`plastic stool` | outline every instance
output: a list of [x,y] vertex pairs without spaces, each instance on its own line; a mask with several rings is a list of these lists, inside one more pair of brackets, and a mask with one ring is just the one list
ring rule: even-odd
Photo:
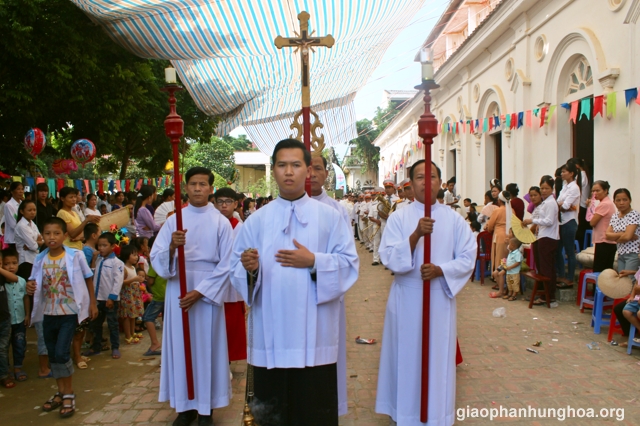
[[634,340],[636,330],[634,325],[631,325],[630,328],[628,343],[627,352],[628,355],[631,355],[632,350],[633,346],[639,346],[640,348],[640,343],[636,343]]
[[[622,329],[616,315],[614,310],[612,309],[611,317],[610,321],[607,341],[610,342],[613,340],[613,333],[623,335]],[[616,299],[612,302],[614,307],[623,302],[627,299]]]
[[597,285],[597,280],[600,273],[598,272],[589,272],[587,273],[581,273],[582,279],[579,285],[578,292],[577,296],[580,301],[579,305],[581,313],[585,312],[584,311],[585,305],[588,307],[593,308],[594,304],[594,293],[588,294],[587,291],[587,282],[590,281]]
[[[585,249],[591,246],[592,244],[592,230],[586,230],[585,232],[583,244],[583,249]],[[587,242],[588,240],[588,244]]]
[[596,288],[594,298],[594,305],[592,313],[592,320],[591,324],[594,329],[594,334],[600,334],[600,328],[603,323],[602,319],[610,319],[610,315],[604,314],[604,308],[609,307],[613,308],[613,300],[605,296],[599,289],[596,284]]

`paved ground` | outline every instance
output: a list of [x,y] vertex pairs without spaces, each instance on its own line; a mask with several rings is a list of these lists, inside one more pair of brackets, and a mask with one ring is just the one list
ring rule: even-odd
[[[464,409],[518,408],[531,406],[537,408],[594,408],[599,416],[601,408],[624,408],[624,421],[598,418],[590,420],[591,424],[611,423],[637,425],[640,412],[640,400],[635,392],[636,378],[640,372],[640,350],[628,357],[624,349],[607,345],[606,326],[601,335],[593,335],[589,313],[581,314],[574,304],[561,303],[559,308],[535,307],[530,311],[524,301],[509,302],[488,298],[489,286],[481,287],[477,282],[468,284],[458,297],[458,331],[464,362],[457,370],[457,407]],[[74,418],[64,421],[59,419],[57,413],[43,414],[40,407],[45,399],[53,393],[53,380],[30,379],[13,390],[0,390],[0,409],[3,425],[43,424],[49,425],[76,424],[114,424],[167,425],[175,416],[167,403],[156,403],[159,374],[158,360],[143,359],[141,355],[146,349],[146,341],[143,345],[123,347],[123,360],[113,361],[107,356],[94,357],[89,369],[74,374],[79,412]],[[349,414],[340,420],[342,426],[388,426],[388,418],[374,413],[380,345],[358,345],[353,341],[356,336],[381,340],[385,304],[392,278],[383,266],[371,267],[371,255],[359,248],[362,261],[360,279],[346,297],[348,334]],[[216,425],[240,425],[243,402],[245,363],[234,363],[234,397],[231,406],[213,413]],[[544,425],[558,423],[548,418],[526,419],[501,418],[495,421],[509,424]],[[494,318],[491,311],[500,306],[506,307],[507,318]],[[460,421],[456,424],[492,424],[485,418]],[[538,355],[525,351],[536,341],[542,341]],[[568,419],[561,423],[572,425],[584,425],[588,419]],[[591,351],[585,345],[595,340],[600,343],[601,350]],[[31,345],[27,365],[34,365],[35,346]],[[27,371],[32,378],[36,371],[27,367]]]

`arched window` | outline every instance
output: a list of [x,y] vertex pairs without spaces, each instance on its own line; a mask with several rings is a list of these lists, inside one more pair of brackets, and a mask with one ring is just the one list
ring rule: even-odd
[[569,77],[567,96],[585,89],[587,87],[593,85],[593,79],[591,67],[588,63],[585,58],[579,60],[576,66],[572,72]]

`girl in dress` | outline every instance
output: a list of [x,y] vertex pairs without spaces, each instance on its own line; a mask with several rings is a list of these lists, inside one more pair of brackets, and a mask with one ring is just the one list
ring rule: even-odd
[[135,319],[143,315],[143,307],[140,290],[140,284],[145,279],[136,273],[136,268],[138,261],[138,253],[136,248],[132,245],[122,246],[119,258],[125,265],[124,279],[120,294],[119,316],[123,321],[123,326],[125,334],[125,342],[128,344],[137,344],[142,336],[141,334],[135,332]]

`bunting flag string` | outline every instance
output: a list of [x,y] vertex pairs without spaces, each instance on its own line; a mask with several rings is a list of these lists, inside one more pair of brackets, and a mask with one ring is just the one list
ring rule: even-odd
[[[617,91],[592,97],[587,97],[567,103],[562,103],[558,105],[548,105],[523,111],[508,113],[480,118],[441,123],[438,128],[440,133],[465,134],[485,133],[501,128],[508,130],[520,129],[524,126],[534,128],[533,116],[539,118],[539,128],[549,124],[559,106],[566,110],[569,115],[569,122],[576,123],[584,118],[588,120],[595,119],[598,115],[612,119],[617,116]],[[626,108],[631,108],[633,103],[640,105],[640,99],[638,99],[638,87],[624,90]],[[151,183],[159,187],[163,184],[159,180]],[[142,184],[138,181],[138,186]]]
[[[82,192],[88,193],[105,192],[105,185],[109,192],[138,190],[141,188],[143,180],[139,178],[138,183],[134,188],[135,180],[119,180],[87,179],[73,179],[51,178],[25,176],[11,176],[11,181],[22,182],[27,186],[34,188],[36,184],[45,183],[49,189],[49,193],[54,194],[65,186],[75,188]],[[159,188],[170,187],[173,183],[173,176],[159,177],[146,179],[144,180]]]

